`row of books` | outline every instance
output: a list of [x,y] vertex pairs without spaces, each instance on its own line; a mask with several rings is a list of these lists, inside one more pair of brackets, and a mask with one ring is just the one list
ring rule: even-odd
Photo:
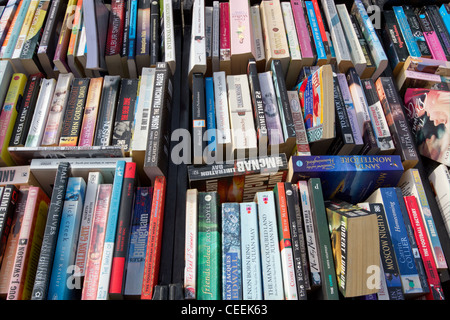
[[1,227],[1,246],[0,293],[2,298],[9,300],[60,300],[151,299],[154,286],[157,285],[166,184],[166,179],[162,176],[158,177],[152,187],[140,186],[135,163],[118,160],[112,181],[107,181],[100,171],[91,170],[85,178],[72,175],[70,162],[59,162],[53,188],[49,197],[41,187],[32,185],[19,187],[11,184],[2,187],[2,210],[4,214]]

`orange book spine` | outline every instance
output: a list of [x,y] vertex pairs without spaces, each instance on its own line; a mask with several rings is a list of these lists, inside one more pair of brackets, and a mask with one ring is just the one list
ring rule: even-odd
[[88,95],[86,101],[86,106],[84,110],[84,115],[82,125],[80,132],[79,142],[78,146],[92,146],[95,132],[97,117],[102,90],[103,82],[103,77],[98,77],[90,80]]

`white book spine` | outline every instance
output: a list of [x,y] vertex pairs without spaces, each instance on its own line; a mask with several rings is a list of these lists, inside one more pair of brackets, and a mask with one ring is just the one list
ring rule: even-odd
[[218,148],[222,148],[226,149],[231,147],[231,136],[230,119],[228,111],[228,98],[227,91],[226,74],[223,70],[219,72],[214,72],[213,76],[214,88],[216,116],[217,136],[216,134]]
[[186,195],[186,212],[185,235],[185,252],[184,287],[184,299],[196,299],[197,262],[197,236],[198,230],[197,226],[198,206],[198,193],[197,189],[188,189]]
[[255,5],[250,7],[250,16],[252,27],[253,33],[253,37],[255,52],[255,61],[264,61],[265,59],[264,39],[263,36],[261,23],[260,10],[259,5]]
[[450,236],[450,175],[448,167],[443,164],[441,164],[429,174],[429,179],[430,183],[433,187],[435,194],[435,198],[438,205],[447,231]]
[[212,32],[212,72],[218,72],[220,69],[220,12],[219,1],[213,1]]
[[205,22],[205,5],[204,0],[195,0],[193,5],[192,12],[192,23],[191,40],[189,60],[189,78],[190,84],[192,81],[192,73],[195,72],[205,73],[207,68],[206,55],[206,45]]
[[352,98],[354,107],[358,121],[360,132],[363,133],[364,131],[364,122],[370,122],[370,116],[368,110],[368,104],[364,93],[362,87],[356,84],[349,85],[349,90]]
[[172,0],[163,0],[163,22],[164,28],[163,32],[164,46],[164,62],[168,63],[172,73],[172,75],[175,73],[176,63],[175,40],[173,14],[172,4]]
[[292,10],[290,2],[282,2],[281,5],[284,21],[288,41],[289,51],[290,49],[291,60],[301,60],[301,55],[300,48],[294,21],[293,16]]

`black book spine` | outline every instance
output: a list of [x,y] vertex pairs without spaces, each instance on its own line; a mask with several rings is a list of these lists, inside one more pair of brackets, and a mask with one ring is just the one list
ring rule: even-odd
[[206,128],[206,117],[205,94],[205,88],[203,75],[200,73],[194,73],[192,81],[192,142],[193,164],[204,164],[203,153],[206,148],[207,142],[204,138]]
[[397,70],[401,67],[408,57],[409,53],[407,48],[394,12],[391,10],[383,11],[384,19],[384,28],[382,32],[382,38],[385,46],[386,54],[388,55],[392,70],[394,70],[395,75]]
[[46,300],[51,274],[58,235],[60,223],[64,202],[67,186],[68,179],[70,175],[70,164],[67,162],[60,162],[56,173],[55,180],[49,206],[46,224],[39,257],[31,300]]
[[432,55],[428,45],[425,39],[417,17],[412,8],[408,6],[404,6],[403,8],[409,25],[414,38],[415,38],[417,44],[421,53],[421,56],[427,58],[431,58]]
[[159,62],[160,40],[160,19],[159,14],[160,10],[158,1],[155,0],[151,2],[150,17],[150,33],[151,31],[150,38],[150,66],[156,66],[157,62]]
[[33,116],[37,98],[39,94],[40,86],[41,81],[44,76],[41,72],[40,74],[31,75],[29,79],[25,90],[26,96],[22,101],[14,127],[12,136],[10,142],[10,147],[15,147],[24,146],[27,138],[27,133],[28,133],[30,124]]
[[10,231],[14,213],[18,198],[19,192],[16,186],[12,185],[6,185],[3,190],[0,206],[0,266],[3,259],[4,252],[6,248],[7,241]]
[[430,5],[425,7],[426,14],[427,14],[433,26],[443,48],[448,61],[450,59],[450,36],[449,32],[446,27],[439,12],[437,5]]

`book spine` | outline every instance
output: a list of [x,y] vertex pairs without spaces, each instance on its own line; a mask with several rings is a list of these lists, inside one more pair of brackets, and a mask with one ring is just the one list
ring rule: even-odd
[[305,65],[312,65],[315,59],[314,49],[311,43],[312,39],[309,36],[306,20],[305,12],[303,11],[303,7],[301,1],[295,0],[290,1],[291,4],[294,20],[301,52],[303,60],[305,60]]
[[230,18],[230,39],[231,51],[232,73],[234,75],[242,74],[246,72],[248,61],[240,59],[240,55],[248,59],[249,57],[254,59],[254,52],[252,28],[250,14],[250,5],[249,1],[229,0]]
[[31,300],[47,300],[48,286],[50,281],[51,273],[55,252],[57,240],[57,235],[56,230],[59,230],[61,216],[63,208],[64,198],[66,193],[68,180],[70,172],[70,164],[67,162],[61,162],[58,166],[54,182],[55,181],[49,205],[48,216],[46,223],[37,267],[35,280],[31,298]]
[[150,28],[151,32],[150,43],[150,66],[156,66],[157,62],[160,61],[159,48],[160,39],[159,18],[159,5],[158,1],[153,0],[151,4],[150,15]]
[[[102,255],[101,264],[98,268],[99,275],[98,282],[98,289],[92,297],[92,299],[105,300],[108,298],[108,293],[110,281],[112,262],[116,236],[119,212],[121,203],[121,198],[123,187],[126,162],[122,160],[117,162],[114,172],[114,177],[111,191],[111,198],[107,215],[107,221],[105,224],[106,232],[104,236],[104,241],[103,250],[100,254]],[[92,230],[91,232],[91,240],[92,238]]]
[[263,277],[263,293],[264,299],[271,300],[283,300],[285,296],[284,293],[279,242],[277,244],[278,238],[277,222],[276,213],[275,200],[273,191],[268,191],[264,192],[256,192],[255,199],[258,205],[258,213],[259,221],[258,225],[259,229],[259,235],[261,250],[261,257],[266,257],[261,260],[262,268],[262,274],[267,275]]
[[384,42],[386,50],[387,55],[394,75],[397,75],[399,71],[403,66],[406,60],[410,55],[406,44],[408,43],[404,36],[398,23],[395,14],[392,10],[387,10],[383,12],[385,23],[382,38]]
[[3,190],[0,205],[0,263],[2,262],[4,255],[6,247],[9,234],[10,234],[13,215],[17,202],[19,194],[19,190],[13,185],[6,185]]
[[435,199],[440,210],[442,218],[444,222],[447,232],[450,232],[450,217],[449,213],[450,203],[450,174],[448,168],[444,164],[440,164],[439,166],[430,173],[428,177],[429,179],[430,185],[435,194]]
[[220,70],[220,6],[218,0],[214,0],[212,8],[212,29],[211,52],[211,72],[212,76]]
[[307,137],[305,125],[304,126],[303,114],[301,108],[298,92],[294,90],[289,90],[291,91],[287,91],[289,99],[290,107],[294,123],[295,130],[296,134],[296,155],[311,155],[309,144]]
[[425,8],[426,14],[428,15],[431,22],[440,41],[440,42],[448,61],[450,58],[450,35],[442,19],[437,5],[430,5]]
[[95,137],[93,145],[96,146],[109,146],[111,141],[115,116],[116,109],[120,88],[120,76],[110,76],[106,75],[108,76],[104,76],[103,83],[102,95],[98,113]]
[[404,10],[402,6],[393,6],[393,11],[404,39],[410,55],[414,57],[419,57],[422,55],[420,51],[419,47],[414,37],[408,20]]
[[80,127],[82,122],[82,116],[84,111],[85,105],[90,79],[86,78],[75,78],[72,84],[67,102],[66,110],[61,130],[61,135],[59,141],[59,146],[76,146],[77,144],[80,131]]
[[357,21],[356,17],[352,14],[351,13],[350,18],[353,28],[353,29],[357,37],[359,42],[366,61],[366,67],[365,71],[361,76],[367,77],[371,77],[374,72],[376,68],[376,65],[374,60],[370,52],[370,49],[368,44],[364,37],[358,22]]
[[0,24],[0,45],[2,44],[6,36],[13,19],[15,15],[16,11],[19,6],[20,0],[12,0],[8,1],[1,15]]
[[166,62],[170,69],[172,75],[174,75],[176,62],[175,57],[176,56],[175,49],[175,41],[173,19],[172,0],[161,0],[162,6],[161,24],[163,25],[162,31],[163,45],[163,56],[162,61]]
[[78,38],[83,22],[83,11],[82,7],[83,3],[83,0],[77,0],[75,12],[73,18],[72,25],[70,28],[70,34],[67,49],[67,62],[69,69],[73,72],[75,76],[79,78],[83,76],[83,72],[75,62],[75,55],[78,44]]
[[77,286],[68,286],[68,281],[76,271],[74,267],[75,263],[76,248],[78,240],[79,233],[86,186],[84,179],[79,177],[70,177],[68,181],[61,218],[60,227],[58,233],[58,239],[55,252],[47,299],[52,300],[70,300],[74,298],[74,290]]
[[257,4],[250,7],[250,13],[251,23],[253,31],[253,38],[254,44],[253,44],[255,52],[254,51],[255,59],[257,66],[258,72],[264,71],[265,67],[266,60],[265,56],[264,41],[262,30],[261,20],[260,13],[260,6]]
[[141,0],[138,5],[137,28],[136,35],[137,39],[136,48],[136,59],[138,75],[140,75],[143,67],[150,67],[150,37],[151,33],[150,26],[150,18],[151,0]]
[[166,189],[166,178],[163,176],[159,176],[155,179],[154,186],[154,190],[151,208],[151,215],[149,225],[149,230],[148,234],[145,264],[142,285],[141,299],[152,299],[153,297],[154,287],[158,284],[158,280],[161,252],[162,235],[163,229],[164,212]]
[[403,10],[406,16],[407,22],[413,36],[413,40],[416,42],[420,52],[420,56],[426,58],[431,58],[431,52],[426,41],[422,30],[417,16],[412,7],[408,6],[403,6]]
[[7,149],[9,145],[13,133],[14,125],[16,121],[18,112],[18,107],[20,106],[23,96],[27,80],[26,75],[21,73],[15,73],[12,77],[7,93],[0,116],[0,143],[1,149],[0,162],[3,166],[5,165],[12,166],[14,163]]
[[28,147],[36,147],[40,145],[43,134],[44,133],[45,125],[50,108],[50,105],[56,85],[56,80],[52,78],[50,79],[43,79],[41,84],[39,93],[38,98],[35,105],[35,109],[26,139],[25,146]]
[[439,12],[446,27],[448,31],[449,33],[450,31],[450,8],[448,5],[444,4],[442,4],[439,8]]
[[206,148],[206,140],[205,142],[204,137],[206,130],[206,113],[205,94],[205,90],[204,79],[203,74],[199,73],[194,73],[192,81],[192,138],[193,146],[192,144],[193,164],[204,164],[205,160],[203,157],[203,153]]
[[261,300],[263,297],[263,292],[261,275],[260,246],[258,224],[258,215],[256,202],[248,202],[244,203],[240,203],[240,229],[242,260],[242,298],[245,300]]
[[222,300],[242,300],[242,277],[241,268],[242,264],[241,249],[241,236],[240,232],[241,228],[240,223],[240,204],[235,202],[233,203],[222,203],[221,210],[221,215],[222,231],[221,235],[222,253]]
[[185,232],[186,236],[185,241],[185,257],[184,280],[184,299],[188,300],[191,299],[196,299],[197,293],[197,252],[198,226],[197,222],[198,210],[198,189],[188,189],[186,193],[186,205]]
[[206,115],[206,131],[208,139],[207,146],[208,154],[215,154],[216,150],[216,126],[214,96],[214,86],[212,77],[205,77],[205,93]]
[[298,75],[302,67],[303,63],[299,45],[298,36],[295,27],[295,23],[290,2],[281,2],[281,6],[288,44],[290,56],[289,68],[287,71],[285,80],[287,88],[291,89],[295,86]]
[[90,80],[89,87],[86,99],[86,104],[84,109],[84,113],[81,127],[80,132],[78,144],[80,146],[92,146],[94,138],[96,122],[101,98],[103,83],[103,77],[99,77],[97,78],[93,78]]
[[23,0],[20,5],[17,9],[13,20],[11,23],[10,27],[2,45],[1,52],[1,59],[7,59],[11,60],[18,39],[20,34],[21,29],[27,15],[29,6],[30,6],[31,0]]
[[429,18],[424,12],[420,12],[417,16],[419,21],[420,26],[423,32],[423,35],[428,46],[431,52],[431,55],[433,59],[446,61],[447,59],[443,48]]
[[304,1],[305,3],[307,14],[311,28],[317,54],[317,65],[321,65],[327,62],[327,58],[324,45],[322,39],[318,22],[316,16],[315,9],[312,1]]
[[69,26],[73,21],[68,20],[73,18],[76,10],[76,6],[77,0],[69,0],[66,9],[64,18],[61,27],[57,45],[55,51],[55,55],[53,59],[53,63],[57,68],[60,73],[70,73],[71,71],[68,65],[67,58],[67,51],[70,39],[71,34],[71,30]]
[[106,56],[111,55],[109,56],[120,54],[122,46],[123,41],[123,37],[125,16],[125,10],[126,2],[119,0],[115,0],[111,2],[110,24],[109,25],[105,53]]
[[94,213],[92,222],[91,237],[89,245],[88,256],[82,292],[81,300],[96,300],[97,296],[97,291],[99,284],[99,280],[101,269],[103,247],[104,247],[105,236],[108,218],[108,214],[111,198],[112,184],[99,184]]
[[24,91],[24,98],[19,109],[17,117],[15,122],[12,136],[8,145],[14,147],[20,146],[24,146],[27,137],[26,135],[29,129],[36,105],[36,103],[40,89],[41,80],[43,79],[43,74],[38,74],[34,75],[31,75],[27,83],[26,88]]
[[220,5],[220,61],[219,65],[220,67],[220,71],[224,71],[227,75],[231,75],[231,57],[230,22],[229,13],[230,15],[229,2],[221,2]]
[[197,269],[197,284],[198,288],[197,295],[197,300],[219,300],[221,296],[220,284],[221,282],[220,275],[221,269],[220,260],[220,244],[221,234],[220,225],[221,227],[219,208],[219,196],[217,192],[213,192],[209,193],[199,192],[198,227],[198,257],[199,257]]
[[128,40],[127,61],[129,73],[130,78],[136,78],[138,77],[135,60],[136,56],[136,40],[137,24],[138,0],[130,0],[129,18],[128,25]]
[[214,91],[215,99],[216,118],[217,130],[217,149],[225,149],[231,146],[231,135],[230,122],[228,108],[227,83],[226,85],[226,74],[224,71],[220,71],[213,74]]
[[322,40],[327,57],[327,61],[330,61],[331,57],[331,53],[329,41],[330,43],[331,39],[328,39],[329,35],[327,35],[326,28],[326,26],[327,22],[324,20],[322,10],[318,0],[313,0],[312,3],[313,5],[316,18]]

